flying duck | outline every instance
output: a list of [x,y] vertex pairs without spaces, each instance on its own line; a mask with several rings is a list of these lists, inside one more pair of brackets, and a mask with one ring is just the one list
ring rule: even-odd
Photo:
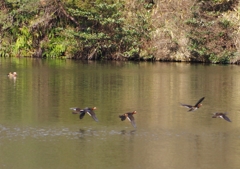
[[194,106],[186,104],[179,103],[183,106],[189,108],[188,112],[189,111],[194,111],[201,107],[202,106],[201,102],[203,101],[205,97],[202,97]]
[[75,114],[79,114],[80,115],[79,118],[82,119],[84,118],[82,117],[84,117],[86,113],[90,115],[97,123],[98,121],[98,120],[93,110],[97,109],[96,108],[96,107],[91,108],[87,107],[83,109],[81,109],[77,107],[73,108],[69,108],[74,111],[71,113]]
[[217,112],[213,114],[212,118],[221,118],[229,122],[231,122],[231,120],[225,115],[228,113],[223,113]]
[[122,115],[119,115],[119,119],[120,117],[122,122],[123,121],[127,118],[131,123],[133,126],[134,127],[136,127],[135,121],[133,115],[137,113],[136,111],[132,111],[134,112],[129,112]]

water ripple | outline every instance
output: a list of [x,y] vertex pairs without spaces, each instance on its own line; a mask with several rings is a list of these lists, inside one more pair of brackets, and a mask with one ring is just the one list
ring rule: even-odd
[[179,132],[167,130],[146,131],[144,130],[135,130],[127,129],[121,130],[105,128],[99,129],[94,129],[85,127],[80,129],[63,127],[56,128],[26,127],[7,127],[0,124],[0,140],[3,139],[16,140],[21,139],[32,138],[36,139],[51,140],[55,138],[64,137],[68,139],[83,139],[87,138],[87,140],[91,140],[91,138],[97,139],[104,140],[110,137],[116,136],[133,137],[131,136],[137,137],[143,139],[148,139],[157,140],[167,138],[167,139],[176,138],[182,138],[180,139],[189,138],[193,138],[193,139],[197,136],[201,135],[203,137],[214,137],[212,136],[226,137],[230,135],[226,133],[211,133],[213,132],[205,133],[199,133]]

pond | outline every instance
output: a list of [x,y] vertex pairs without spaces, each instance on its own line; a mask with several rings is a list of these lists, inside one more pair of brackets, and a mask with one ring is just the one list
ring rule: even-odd
[[[103,62],[61,60],[19,59],[14,58],[10,59],[0,58],[0,88],[1,94],[0,101],[1,105],[0,114],[0,168],[37,169],[55,168],[62,169],[84,168],[113,169],[131,168],[138,169],[155,168],[202,169],[214,169],[237,168],[240,164],[239,160],[240,152],[240,122],[239,107],[240,93],[240,67],[236,65],[214,65],[204,64],[145,62]],[[95,112],[99,122],[95,122],[87,113],[84,118],[80,120],[78,115],[72,114],[71,107],[83,107],[97,107]],[[137,128],[133,127],[129,121],[120,121],[119,115],[133,111],[138,111],[134,115]],[[194,105],[201,97],[205,97],[200,108],[193,112],[188,112],[187,108],[181,106],[179,102]],[[227,116],[231,119],[232,123],[219,118],[212,118],[213,112],[228,112]],[[17,78],[8,78],[7,74],[14,71],[18,74]]]

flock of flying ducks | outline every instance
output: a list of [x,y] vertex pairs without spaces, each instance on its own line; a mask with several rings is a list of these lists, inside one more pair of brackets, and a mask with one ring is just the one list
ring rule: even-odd
[[[82,119],[84,118],[82,117],[84,117],[86,113],[92,117],[97,123],[98,121],[98,117],[97,119],[95,112],[93,111],[97,108],[95,107],[91,108],[87,107],[83,109],[81,109],[77,107],[73,108],[69,108],[74,111],[71,113],[75,114],[79,114],[79,118]],[[119,115],[119,119],[120,117],[122,122],[123,121],[127,119],[130,121],[134,128],[135,127],[136,127],[135,121],[133,115],[137,113],[136,111],[132,111],[134,112],[129,112],[122,115]],[[15,78],[17,77],[17,73],[15,72],[9,72],[8,75],[9,78]]]
[[[73,108],[69,108],[74,111],[71,113],[75,114],[79,114],[79,118],[82,119],[84,118],[82,117],[84,117],[86,113],[92,117],[97,123],[98,121],[98,120],[94,111],[95,109],[96,111],[96,107],[91,108],[87,107],[83,109],[77,108],[79,107],[75,107]],[[122,121],[126,120],[127,119],[131,122],[132,126],[136,128],[136,125],[135,120],[133,116],[133,115],[137,113],[136,111],[132,111],[134,112],[129,112],[122,114],[124,115],[119,115],[119,117],[121,120]]]
[[[98,120],[94,111],[97,108],[95,107],[91,108],[87,107],[83,109],[77,108],[79,107],[75,107],[73,108],[69,108],[74,111],[71,113],[75,114],[79,114],[79,118],[82,120],[86,113],[92,117],[97,123],[98,121]],[[137,113],[136,111],[132,111],[134,112],[129,112],[122,114],[124,115],[119,115],[119,119],[120,117],[121,121],[123,121],[127,119],[131,122],[132,126],[136,128],[136,124],[133,115]],[[202,97],[194,106],[186,104],[179,103],[183,106],[189,108],[188,112],[194,111],[198,109],[202,106],[201,102],[206,98],[204,97]],[[229,122],[231,122],[231,120],[227,117],[227,113],[226,113],[217,112],[213,114],[212,118],[221,118]],[[9,78],[15,78],[17,77],[17,73],[15,72],[11,73],[11,71],[8,75]]]
[[[189,111],[194,111],[201,107],[202,106],[201,102],[203,101],[205,97],[202,97],[194,106],[186,104],[179,103],[183,106],[189,108],[188,112]],[[227,112],[225,113],[217,112],[213,114],[212,118],[221,118],[229,122],[231,122],[231,121],[227,116]]]
[[[97,123],[98,121],[98,120],[94,111],[97,108],[95,107],[91,108],[87,107],[83,109],[77,108],[79,107],[69,108],[72,110],[73,110],[72,114],[79,114],[79,118],[82,120],[86,113],[92,117]],[[124,115],[119,115],[119,119],[120,117],[121,121],[123,121],[127,119],[131,122],[132,126],[136,128],[136,124],[133,115],[137,113],[136,111],[132,111],[134,112],[129,112],[122,114]],[[202,106],[201,102],[206,98],[204,97],[202,97],[194,106],[186,104],[179,103],[183,106],[189,108],[188,112],[194,111],[198,109]],[[226,113],[217,112],[213,114],[212,118],[221,118],[229,122],[231,122],[231,120],[227,117],[227,113]]]

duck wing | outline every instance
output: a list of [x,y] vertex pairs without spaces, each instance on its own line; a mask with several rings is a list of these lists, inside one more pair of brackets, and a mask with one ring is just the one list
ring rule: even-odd
[[81,109],[77,107],[69,108],[74,111],[71,113],[76,114],[80,113]]
[[214,113],[212,117],[213,118],[217,118],[217,113]]
[[205,98],[206,97],[202,97],[195,105],[194,107],[198,107],[198,106]]
[[223,114],[222,117],[223,119],[229,122],[231,122],[231,120],[225,115],[227,114]]
[[121,122],[122,121],[126,120],[126,117],[124,113],[123,115],[119,115],[119,118],[121,118]]
[[80,111],[81,109],[77,107],[74,107],[69,109],[76,111]]
[[85,112],[87,112],[97,123],[98,121],[98,120],[94,111],[89,109],[86,110],[85,108]]
[[191,105],[179,103],[182,104],[180,105],[188,108],[192,108],[194,106]]
[[85,112],[84,111],[80,111],[80,115],[79,118],[82,119],[83,119],[84,115],[85,117]]
[[131,123],[133,127],[136,127],[135,120],[132,114],[128,114],[128,118],[127,116],[128,119]]

